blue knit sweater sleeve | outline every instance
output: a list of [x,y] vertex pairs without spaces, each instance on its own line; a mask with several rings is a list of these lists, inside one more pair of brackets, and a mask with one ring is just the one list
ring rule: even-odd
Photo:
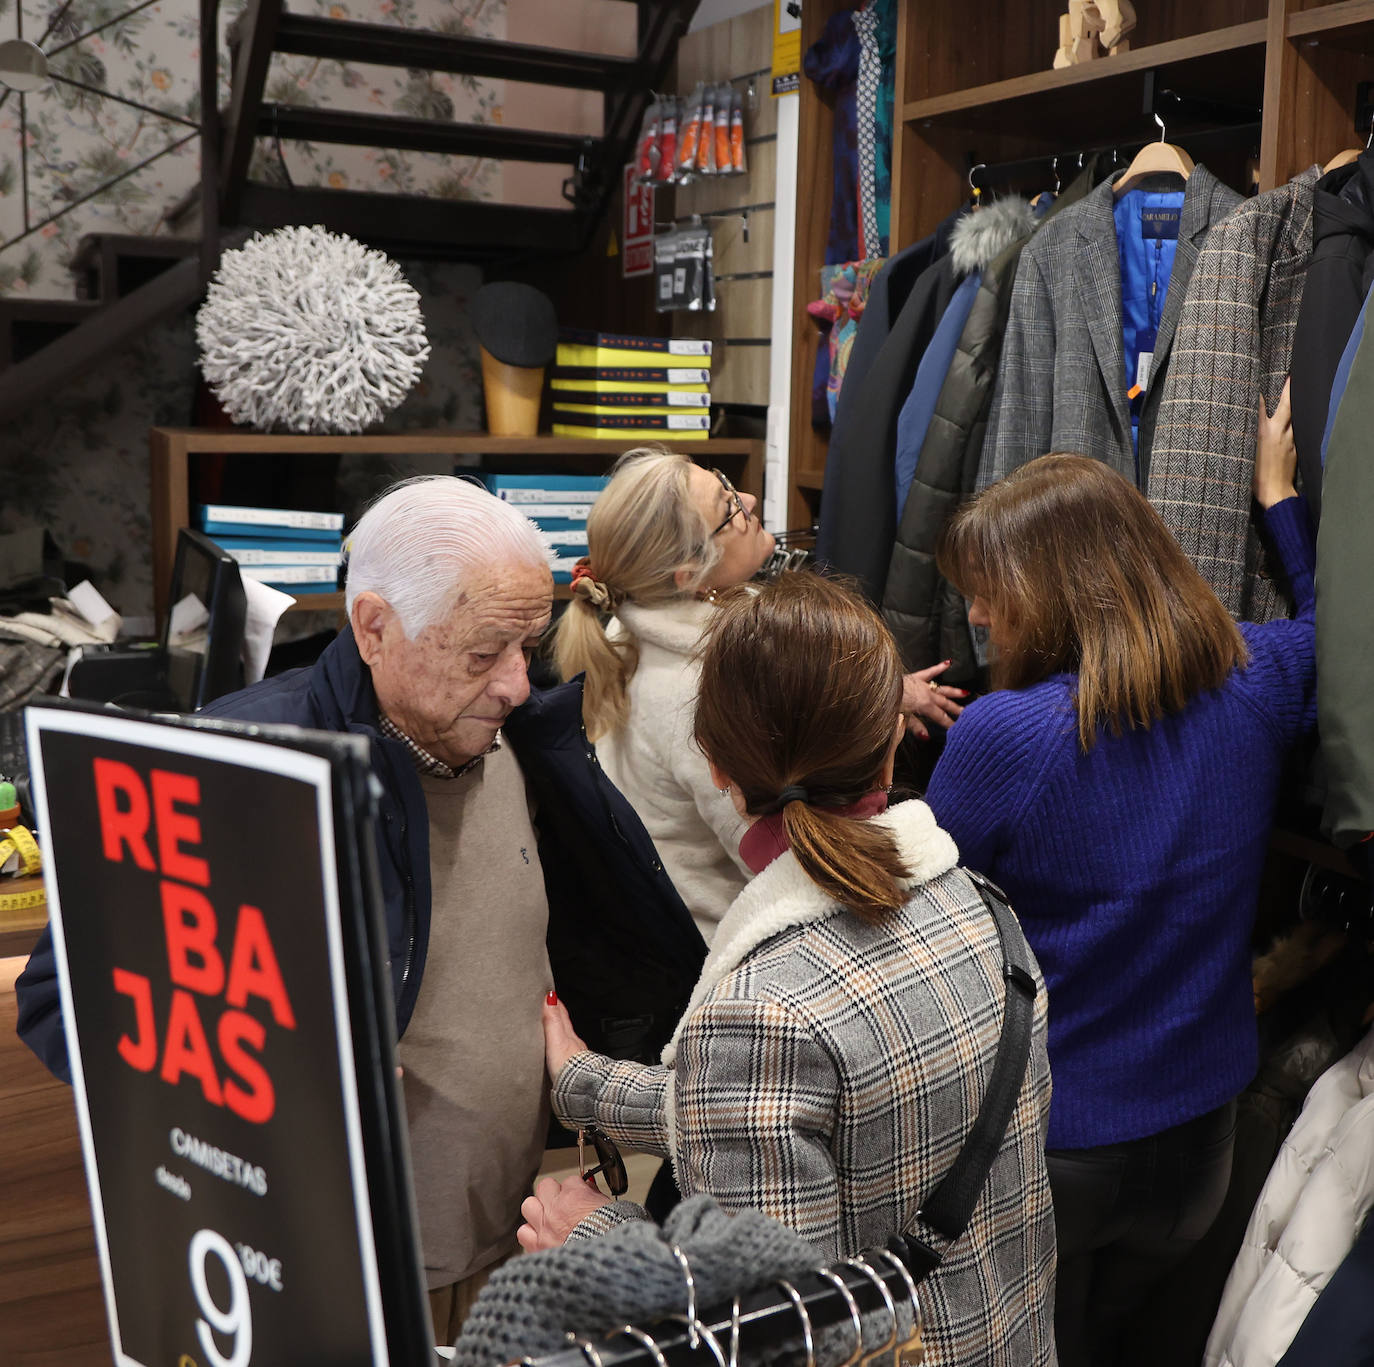
[[1275,504],[1265,512],[1264,529],[1278,555],[1293,592],[1297,613],[1293,619],[1282,619],[1263,624],[1241,623],[1241,629],[1250,650],[1250,664],[1241,676],[1243,692],[1267,718],[1284,746],[1289,746],[1316,725],[1315,595],[1314,588],[1315,545],[1306,503],[1300,495]]
[[1037,784],[1045,757],[1045,690],[1055,686],[1045,684],[1031,690],[994,692],[972,702],[951,729],[925,795],[939,825],[954,838],[962,865],[985,873],[993,869]]

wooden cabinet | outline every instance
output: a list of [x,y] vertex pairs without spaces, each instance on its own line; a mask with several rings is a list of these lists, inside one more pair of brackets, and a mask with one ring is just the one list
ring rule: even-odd
[[[405,456],[482,457],[481,469],[508,472],[558,470],[570,473],[604,474],[629,443],[590,439],[494,437],[484,433],[412,432],[344,437],[264,434],[230,429],[154,428],[150,433],[153,574],[157,619],[164,617],[178,530],[190,524],[189,463],[199,455],[269,454],[291,459],[352,454]],[[702,464],[719,466],[740,489],[763,496],[763,441],[748,439],[713,439],[682,443],[680,449]],[[310,594],[297,599],[296,609],[342,609],[342,594]]]
[[[894,127],[891,251],[895,252],[927,235],[966,197],[971,166],[1062,154],[1061,180],[1071,179],[1073,151],[1116,146],[1127,160],[1138,145],[1159,135],[1147,105],[1147,78],[1180,94],[1260,111],[1258,124],[1220,127],[1180,118],[1168,122],[1168,136],[1242,193],[1257,161],[1259,190],[1273,189],[1306,167],[1364,142],[1354,125],[1357,83],[1374,76],[1374,0],[1141,0],[1129,52],[1061,70],[1051,70],[1061,3],[1033,0],[1021,5],[975,5],[966,0],[900,0],[898,22]],[[791,518],[817,508],[828,440],[811,429],[809,403],[815,344],[803,305],[816,296],[828,225],[833,110],[803,77],[798,174],[811,189],[798,195],[796,254],[797,343],[793,358]],[[814,41],[843,0],[805,5],[803,47]]]

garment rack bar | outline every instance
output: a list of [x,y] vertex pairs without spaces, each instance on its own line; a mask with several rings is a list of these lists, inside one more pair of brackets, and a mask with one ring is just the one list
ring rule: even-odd
[[[801,1349],[801,1326],[795,1305],[774,1286],[741,1297],[739,1341],[740,1357],[795,1340]],[[846,1300],[832,1284],[815,1273],[805,1273],[791,1280],[801,1298],[815,1334],[836,1325],[849,1326],[851,1317]],[[646,1329],[671,1367],[702,1367],[715,1361],[706,1343],[693,1350],[681,1314],[675,1319],[655,1322]],[[627,1335],[608,1334],[592,1340],[601,1367],[656,1367],[650,1348]],[[829,1268],[843,1280],[864,1316],[887,1312],[873,1279],[841,1262]],[[874,1257],[871,1251],[862,1255],[882,1278],[898,1310],[898,1334],[909,1324],[910,1297],[906,1280],[885,1257]],[[729,1303],[702,1311],[699,1318],[728,1355],[732,1320]],[[536,1367],[591,1367],[589,1356],[575,1346],[539,1358],[521,1360]],[[902,1252],[895,1240],[891,1250],[901,1258]],[[868,1351],[882,1343],[867,1343]]]

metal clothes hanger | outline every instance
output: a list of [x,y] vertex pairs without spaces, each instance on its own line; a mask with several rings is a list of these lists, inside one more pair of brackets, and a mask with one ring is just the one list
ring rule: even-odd
[[605,1367],[599,1353],[589,1339],[582,1337],[569,1330],[565,1335],[566,1340],[571,1344],[579,1348],[587,1359],[591,1367]]
[[[880,1346],[865,1354],[861,1360],[860,1367],[871,1367],[876,1360],[895,1350],[898,1337],[898,1323],[895,1303],[880,1274],[859,1256],[844,1260],[845,1265],[852,1267],[871,1280],[877,1288],[890,1317],[891,1329],[887,1340]],[[899,1367],[894,1351],[893,1367]]]
[[671,1244],[670,1252],[679,1265],[684,1275],[687,1292],[687,1302],[686,1321],[688,1329],[689,1346],[694,1351],[699,1347],[701,1335],[705,1328],[698,1319],[696,1304],[696,1290],[694,1277],[687,1258],[678,1245]]
[[817,1274],[822,1279],[830,1282],[842,1296],[847,1306],[855,1336],[855,1344],[852,1352],[840,1367],[856,1367],[863,1354],[862,1318],[857,1302],[849,1288],[838,1274],[827,1268],[821,1268]]
[[1186,181],[1196,166],[1193,160],[1182,148],[1165,141],[1166,133],[1165,122],[1156,112],[1153,117],[1160,130],[1160,139],[1141,148],[1114,187],[1114,195],[1119,197],[1150,176],[1162,174],[1177,175]]
[[661,1350],[651,1335],[636,1326],[627,1324],[613,1331],[608,1337],[615,1337],[623,1335],[632,1337],[648,1348],[654,1360],[655,1367],[669,1367]]
[[800,1293],[788,1281],[780,1280],[776,1283],[792,1303],[798,1315],[802,1330],[804,1347],[806,1352],[806,1367],[816,1367],[814,1347],[814,1337],[810,1317]]
[[1057,196],[1061,190],[1061,181],[1059,171],[1059,157],[1056,153],[1052,158],[1052,173],[1054,177],[1054,188],[1053,193]]
[[907,1287],[912,1316],[911,1330],[907,1339],[897,1345],[895,1352],[896,1359],[899,1364],[903,1354],[913,1351],[921,1345],[923,1329],[923,1316],[920,1305],[917,1285],[905,1263],[899,1255],[889,1249],[875,1250],[875,1255],[886,1260],[898,1271]]
[[969,169],[968,179],[974,210],[979,209],[983,192],[981,188],[975,184],[974,177],[979,170],[986,168],[987,163],[979,162]]
[[[727,1367],[727,1360],[716,1333],[703,1322],[697,1321],[698,1347],[703,1341],[714,1357],[717,1367]],[[681,1322],[687,1324],[690,1330],[692,1322],[688,1317],[680,1312],[675,1312],[663,1317],[667,1320]]]

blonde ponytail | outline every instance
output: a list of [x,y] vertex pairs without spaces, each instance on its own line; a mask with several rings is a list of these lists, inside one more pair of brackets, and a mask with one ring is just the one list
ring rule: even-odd
[[[637,666],[638,652],[630,633],[607,636],[607,618],[624,602],[650,607],[686,597],[707,580],[721,553],[708,525],[692,499],[689,482],[692,463],[688,457],[659,447],[644,447],[626,452],[617,462],[588,519],[588,571],[574,587],[573,599],[558,622],[553,653],[554,663],[562,679],[584,672],[583,718],[592,741],[623,727],[628,717],[628,686]],[[685,585],[677,583],[677,571],[687,570]]]
[[624,725],[628,715],[628,685],[637,665],[638,651],[633,638],[626,633],[613,640],[607,633],[600,609],[584,594],[576,592],[559,622],[554,644],[554,663],[561,677],[565,679],[584,673],[583,720],[589,738],[594,741]]

